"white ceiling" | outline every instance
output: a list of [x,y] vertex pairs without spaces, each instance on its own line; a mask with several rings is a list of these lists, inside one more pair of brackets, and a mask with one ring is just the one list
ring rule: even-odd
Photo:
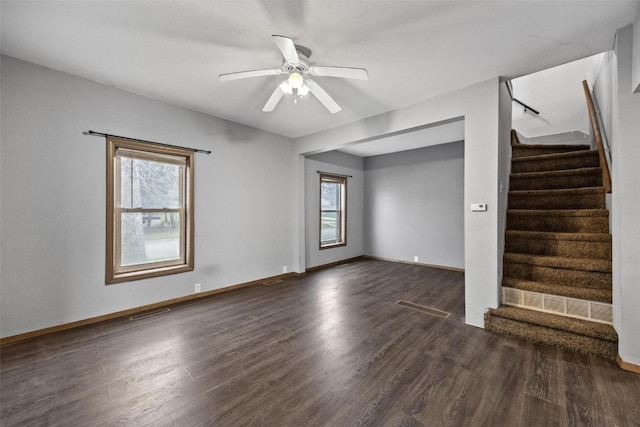
[[[416,103],[497,76],[512,78],[611,49],[616,29],[629,24],[640,7],[638,1],[236,1],[1,1],[1,51],[7,55],[292,138],[304,136]],[[221,83],[216,76],[221,73],[281,66],[281,56],[270,38],[272,34],[286,35],[312,50],[312,64],[363,67],[369,71],[369,81],[345,80],[326,77],[316,79],[344,109],[333,116],[311,95],[295,104],[284,99],[272,114],[260,111],[281,77],[264,77]]]

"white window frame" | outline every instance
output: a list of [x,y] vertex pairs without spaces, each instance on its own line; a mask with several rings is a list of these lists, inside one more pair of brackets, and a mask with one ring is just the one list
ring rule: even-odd
[[[124,139],[108,136],[107,141],[107,212],[106,283],[110,284],[142,279],[189,271],[194,269],[194,155],[192,150],[161,146],[143,142]],[[135,153],[142,158],[167,163],[184,164],[184,172],[180,178],[180,195],[181,205],[176,208],[154,207],[150,208],[134,207],[123,207],[120,201],[120,170],[119,151]],[[121,237],[121,219],[123,213],[150,213],[153,212],[178,213],[180,217],[180,259],[150,263],[144,263],[122,266],[120,241]]]

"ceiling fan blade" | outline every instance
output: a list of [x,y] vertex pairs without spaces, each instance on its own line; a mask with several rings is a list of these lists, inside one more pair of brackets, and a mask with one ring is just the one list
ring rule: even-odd
[[364,80],[368,80],[368,74],[366,69],[362,68],[346,67],[324,66],[309,66],[309,71],[312,75],[319,76],[335,77],[355,79]]
[[263,112],[272,112],[275,108],[284,94],[284,92],[282,89],[280,84],[279,84],[274,91],[266,103],[263,108]]
[[277,35],[271,35],[276,45],[281,52],[285,60],[290,63],[296,64],[300,62],[294,43],[291,38],[285,36]]
[[281,69],[262,69],[260,70],[255,70],[238,72],[221,74],[219,76],[219,80],[223,82],[228,81],[247,78],[265,76],[282,74],[284,71]]
[[315,97],[333,114],[338,112],[342,109],[329,94],[320,86],[313,80],[307,79],[306,84]]

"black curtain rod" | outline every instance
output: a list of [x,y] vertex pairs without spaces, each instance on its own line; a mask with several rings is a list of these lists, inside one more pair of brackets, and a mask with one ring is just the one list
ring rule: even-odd
[[88,135],[104,137],[111,137],[129,140],[131,141],[142,142],[160,146],[172,148],[186,149],[198,153],[211,154],[211,151],[179,146],[168,144],[150,141],[139,139],[115,135],[97,132],[91,130],[82,133]]
[[352,175],[348,175],[338,174],[330,172],[317,171],[318,174],[323,174],[337,176],[342,177],[346,177],[350,178],[354,177]]

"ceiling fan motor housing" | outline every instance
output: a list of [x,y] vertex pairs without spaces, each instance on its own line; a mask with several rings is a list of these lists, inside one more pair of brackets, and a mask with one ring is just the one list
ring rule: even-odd
[[295,63],[283,61],[283,71],[289,74],[294,73],[307,74],[309,71],[309,57],[311,53],[310,49],[297,45],[295,46],[299,58],[299,62]]

